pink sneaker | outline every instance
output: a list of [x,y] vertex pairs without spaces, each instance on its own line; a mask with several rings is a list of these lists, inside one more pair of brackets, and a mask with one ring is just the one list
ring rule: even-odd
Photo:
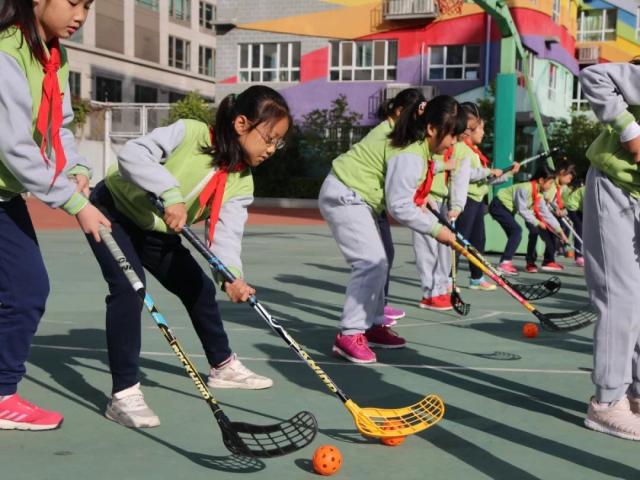
[[57,428],[62,424],[63,416],[59,413],[42,409],[22,399],[17,393],[0,402],[0,430],[28,430],[32,431],[49,430]]
[[512,261],[508,260],[510,261],[504,261],[499,264],[498,269],[500,272],[506,275],[510,275],[513,276],[518,275],[518,270],[513,266]]
[[376,355],[369,347],[367,339],[364,334],[346,335],[338,333],[333,347],[333,352],[355,363],[372,363],[376,362]]
[[577,267],[584,267],[584,257],[578,257],[575,262]]
[[398,323],[397,320],[387,316],[385,316],[383,322],[383,326],[388,327],[390,327],[395,325]]
[[377,325],[366,331],[365,336],[367,339],[370,346],[391,349],[402,348],[406,346],[406,341],[390,328],[383,326]]
[[394,308],[388,305],[384,305],[384,315],[395,320],[401,319],[401,318],[405,317],[406,313],[405,311],[400,309]]
[[438,296],[427,298],[423,298],[419,303],[418,307],[425,309],[429,309],[439,311],[445,311],[454,309],[451,303],[451,298],[449,294],[443,294]]
[[544,262],[540,268],[544,271],[550,271],[555,272],[562,271],[564,267],[554,262]]
[[525,271],[528,273],[537,273],[538,271],[538,269],[535,263],[527,263],[525,267]]

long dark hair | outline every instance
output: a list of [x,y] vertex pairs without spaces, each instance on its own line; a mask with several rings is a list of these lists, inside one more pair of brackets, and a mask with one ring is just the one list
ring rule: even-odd
[[24,39],[27,43],[34,58],[44,63],[46,60],[46,54],[43,45],[43,41],[38,33],[35,15],[32,2],[23,0],[5,0],[1,3],[0,12],[0,35],[5,33],[8,28],[19,25],[24,37]]
[[214,129],[214,144],[211,148],[207,148],[203,151],[213,156],[212,165],[216,165],[223,169],[234,171],[244,160],[244,152],[238,140],[238,135],[234,126],[235,119],[240,115],[244,115],[250,121],[249,132],[262,123],[274,123],[280,119],[287,118],[291,128],[292,120],[289,108],[284,98],[277,92],[271,88],[256,84],[238,95],[234,94],[227,95],[220,103],[217,110]]
[[461,110],[459,104],[454,97],[443,95],[437,96],[427,102],[424,96],[420,94],[420,97],[408,107],[404,109],[395,124],[393,130],[389,135],[392,146],[402,148],[415,142],[425,140],[427,132],[427,126],[432,125],[437,131],[436,141],[440,142],[447,134],[459,135],[464,129],[460,131],[461,126],[460,117]]
[[377,115],[380,120],[385,120],[389,117],[395,114],[395,110],[399,108],[404,109],[411,106],[417,99],[423,96],[420,90],[413,88],[409,88],[401,91],[394,97],[381,104],[378,110]]
[[466,116],[468,118],[466,119],[473,118],[481,120],[482,118],[479,108],[477,104],[473,102],[464,102],[459,105]]
[[555,176],[556,171],[549,167],[547,163],[542,163],[537,169],[531,180],[537,180],[542,179],[546,180]]

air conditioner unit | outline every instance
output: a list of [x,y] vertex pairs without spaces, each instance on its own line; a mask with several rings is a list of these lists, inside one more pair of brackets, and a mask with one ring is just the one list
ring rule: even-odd
[[393,98],[400,92],[405,89],[412,88],[419,90],[427,100],[428,100],[438,95],[438,87],[431,85],[414,85],[397,83],[395,84],[388,84],[383,90],[383,101]]
[[577,58],[579,63],[597,63],[600,55],[600,46],[589,46],[587,47],[577,47]]

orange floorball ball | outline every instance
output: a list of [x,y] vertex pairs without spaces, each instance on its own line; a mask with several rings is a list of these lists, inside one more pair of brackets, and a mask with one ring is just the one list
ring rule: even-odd
[[343,459],[341,453],[337,447],[330,445],[322,445],[316,449],[312,458],[312,464],[316,473],[327,476],[335,474],[341,468]]
[[537,325],[533,323],[526,323],[523,327],[523,334],[525,337],[532,338],[536,337],[538,334],[539,330]]
[[[381,437],[380,440],[381,443],[387,446],[397,446],[401,444],[405,441],[406,437],[404,436],[398,436],[394,437]],[[386,421],[382,427],[383,430],[393,430],[401,428],[403,422],[390,420]]]

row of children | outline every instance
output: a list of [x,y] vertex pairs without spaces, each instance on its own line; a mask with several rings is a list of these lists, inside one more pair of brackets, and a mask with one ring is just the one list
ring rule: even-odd
[[[21,193],[30,192],[49,205],[75,215],[98,260],[109,289],[107,299],[107,347],[113,385],[106,417],[127,426],[144,427],[159,425],[159,419],[146,403],[139,386],[141,303],[100,241],[99,227],[109,228],[141,279],[145,268],[184,303],[211,365],[209,384],[217,388],[267,388],[273,382],[248,370],[231,350],[215,299],[216,287],[182,245],[177,234],[184,225],[209,219],[208,237],[212,250],[239,275],[236,282],[219,284],[233,302],[245,302],[255,291],[242,277],[240,252],[247,207],[254,197],[251,170],[281,148],[292,121],[284,98],[269,87],[255,86],[221,101],[213,129],[200,122],[182,120],[127,144],[113,169],[87,199],[90,170],[75,149],[73,135],[63,127],[73,120],[68,87],[68,63],[59,39],[68,37],[84,23],[92,0],[6,0],[0,8],[0,198],[0,429],[45,430],[61,425],[62,415],[35,406],[17,394],[32,340],[45,308],[50,286],[34,230]],[[457,221],[482,250],[482,201],[491,177],[501,178],[503,171],[492,169],[476,148],[482,125],[476,108],[443,95],[428,102],[414,91],[414,98],[389,110],[389,117],[350,152],[336,159],[320,193],[319,206],[352,270],[340,330],[333,346],[337,353],[356,362],[372,362],[376,357],[369,347],[400,348],[406,343],[385,324],[385,288],[390,266],[379,225],[383,210],[413,230],[424,297],[421,305],[432,308],[449,287],[449,248],[456,237],[427,210],[427,203]],[[640,439],[640,320],[636,318],[635,288],[640,282],[640,262],[637,256],[639,127],[635,120],[640,102],[640,66],[612,64],[586,69],[582,77],[584,90],[600,119],[610,124],[587,153],[593,165],[584,191],[587,282],[600,318],[596,331],[594,382],[598,390],[589,407],[587,426],[626,438]],[[560,230],[536,200],[553,186],[554,173],[543,169],[532,181],[494,199],[492,211],[513,230],[513,214],[538,206],[541,215],[529,218],[537,233]],[[159,196],[165,207],[164,217],[159,217],[147,197],[147,191]],[[479,287],[485,282],[476,272],[475,285]]]

